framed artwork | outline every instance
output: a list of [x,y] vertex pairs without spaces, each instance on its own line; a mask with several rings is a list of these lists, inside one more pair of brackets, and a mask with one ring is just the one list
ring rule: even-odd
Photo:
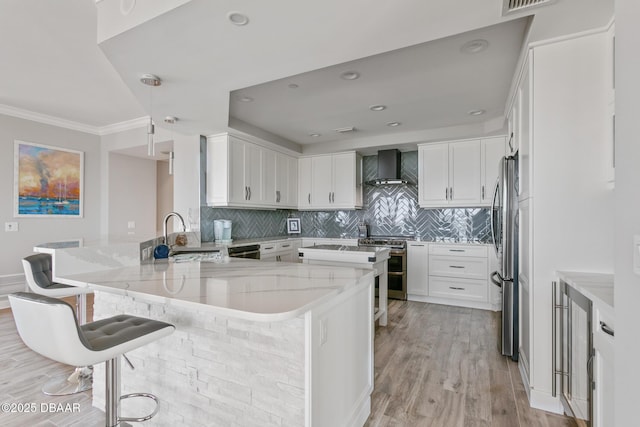
[[300,220],[299,218],[287,218],[287,227],[288,233],[293,234],[297,234],[301,233]]
[[83,217],[83,194],[84,152],[20,141],[16,140],[14,146],[14,217]]

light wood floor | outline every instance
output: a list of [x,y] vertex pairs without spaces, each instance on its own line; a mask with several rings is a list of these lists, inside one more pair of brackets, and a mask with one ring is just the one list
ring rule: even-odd
[[376,327],[375,344],[375,384],[372,396],[372,413],[365,427],[392,426],[465,427],[576,427],[572,419],[530,408],[516,363],[500,355],[497,346],[498,314],[486,311],[432,304],[392,300],[389,306],[389,322],[387,328]]
[[[389,326],[376,328],[375,347],[375,386],[372,398],[372,413],[366,426],[484,427],[488,426],[521,427],[576,427],[572,420],[541,411],[530,409],[516,364],[499,355],[496,345],[497,315],[491,312],[445,306],[392,300],[389,307]],[[41,426],[104,426],[104,412],[92,407],[90,392],[64,397],[45,396],[40,391],[41,385],[53,376],[70,373],[72,368],[51,361],[29,350],[18,337],[10,310],[0,310],[0,403],[35,403],[38,409],[36,413],[0,413],[0,427]],[[42,403],[80,403],[80,411],[76,413],[49,413],[40,411]],[[90,299],[87,306],[93,307]]]

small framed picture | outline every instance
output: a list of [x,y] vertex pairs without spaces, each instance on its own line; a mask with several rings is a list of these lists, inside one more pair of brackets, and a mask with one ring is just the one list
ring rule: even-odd
[[287,227],[288,233],[293,234],[299,234],[301,231],[300,223],[300,219],[298,218],[287,218]]

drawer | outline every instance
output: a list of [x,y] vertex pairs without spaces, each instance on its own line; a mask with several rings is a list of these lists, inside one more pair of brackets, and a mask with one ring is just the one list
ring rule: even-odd
[[260,253],[262,254],[266,254],[273,253],[277,252],[277,243],[273,242],[271,243],[266,243],[260,244]]
[[281,241],[276,243],[276,251],[284,251],[291,250],[295,247],[293,242],[291,241]]
[[441,276],[486,280],[488,279],[487,258],[462,257],[458,257],[434,255],[429,255],[429,276]]
[[433,244],[429,244],[429,253],[435,255],[447,255],[465,257],[487,257],[487,246],[483,245],[453,245]]
[[448,298],[466,300],[480,302],[487,302],[487,282],[482,280],[462,279],[458,279],[443,277],[437,277],[429,276],[429,296],[436,297]]

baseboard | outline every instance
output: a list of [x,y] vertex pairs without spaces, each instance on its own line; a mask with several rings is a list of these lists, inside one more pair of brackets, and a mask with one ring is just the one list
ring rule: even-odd
[[525,365],[527,362],[521,352],[520,354],[518,363],[518,367],[528,400],[531,401],[531,393],[529,379],[526,366]]
[[6,275],[0,276],[0,308],[5,308],[9,306],[6,296],[12,293],[17,292],[23,291],[27,290],[25,278],[24,273],[18,274]]
[[352,427],[362,427],[366,422],[371,412],[371,399],[370,394],[367,393],[364,397],[364,399],[361,399],[359,405],[356,406],[356,410],[354,415],[350,421],[345,426]]
[[539,409],[550,412],[558,414],[563,414],[564,410],[560,401],[559,397],[553,397],[551,393],[539,391],[531,388],[529,401],[532,408]]
[[485,302],[480,302],[460,300],[455,299],[425,296],[422,295],[408,294],[407,299],[410,301],[438,304],[445,305],[462,307],[486,310],[494,311],[498,311],[501,309],[496,305]]

